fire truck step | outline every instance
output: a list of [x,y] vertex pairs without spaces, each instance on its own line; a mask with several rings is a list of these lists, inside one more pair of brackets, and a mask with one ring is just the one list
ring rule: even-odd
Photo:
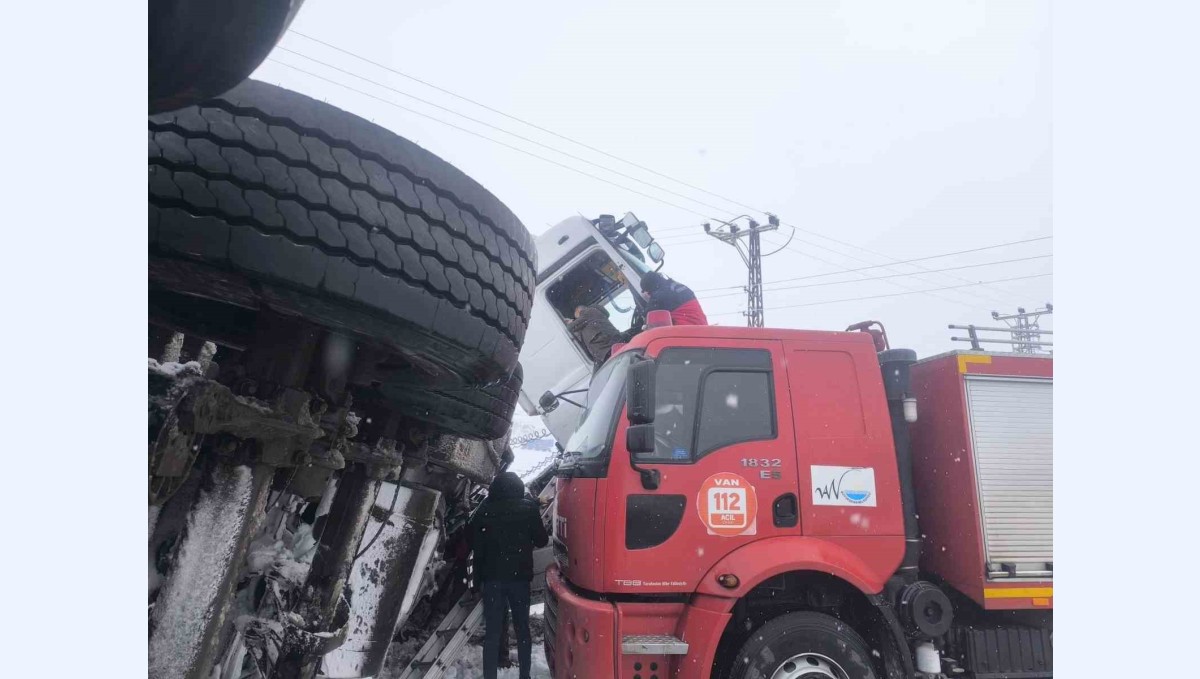
[[661,635],[629,635],[622,638],[622,654],[627,655],[686,655],[689,647],[687,643],[673,636]]

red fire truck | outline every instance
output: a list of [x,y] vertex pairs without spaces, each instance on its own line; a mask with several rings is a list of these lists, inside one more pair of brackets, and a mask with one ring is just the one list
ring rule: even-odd
[[888,348],[883,333],[680,326],[651,317],[648,330],[617,350],[592,378],[582,416],[560,466],[553,533],[556,563],[547,570],[546,653],[555,678],[690,679],[708,678],[837,679],[937,676],[1036,678],[1052,676],[1052,358],[1043,356],[958,351],[918,361],[914,351]]

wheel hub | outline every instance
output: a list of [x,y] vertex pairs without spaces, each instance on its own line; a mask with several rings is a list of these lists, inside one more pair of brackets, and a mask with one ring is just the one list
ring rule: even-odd
[[833,660],[825,656],[815,653],[802,653],[791,657],[784,661],[772,675],[770,679],[849,679],[848,674]]

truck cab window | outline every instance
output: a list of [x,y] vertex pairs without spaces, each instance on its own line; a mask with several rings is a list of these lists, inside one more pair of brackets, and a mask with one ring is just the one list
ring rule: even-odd
[[770,373],[764,372],[719,371],[710,373],[703,382],[699,422],[696,447],[699,456],[734,443],[773,438],[775,421],[771,392]]
[[676,348],[664,350],[658,358],[655,399],[655,452],[636,456],[638,460],[679,463],[691,462],[716,449],[742,441],[773,437],[775,416],[771,397],[770,354],[766,350]]
[[[630,329],[637,309],[637,299],[617,265],[603,251],[594,251],[551,285],[547,293],[547,299],[563,321],[568,324],[576,318],[576,309],[580,307],[592,307],[600,310],[617,334]],[[593,352],[591,347],[584,346],[585,340],[594,339],[595,332],[573,333],[573,339],[589,354],[603,352]]]

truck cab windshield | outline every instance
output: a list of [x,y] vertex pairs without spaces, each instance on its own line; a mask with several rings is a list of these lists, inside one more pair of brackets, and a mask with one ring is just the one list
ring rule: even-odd
[[[637,300],[620,268],[605,252],[597,250],[591,253],[548,287],[546,298],[566,324],[576,318],[576,310],[581,307],[593,307],[600,310],[612,327],[614,334],[628,331],[633,325],[638,311]],[[574,341],[590,354],[591,347],[586,346],[584,338],[573,334]],[[606,358],[608,346],[604,346],[602,351],[596,352]]]
[[569,463],[589,464],[606,462],[610,457],[615,420],[624,401],[627,369],[634,352],[629,352],[612,359],[596,373],[589,388],[585,410],[581,417],[580,424],[567,443],[566,449],[571,457]]
[[647,261],[641,250],[636,244],[626,237],[622,237],[620,240],[613,243],[615,248],[624,260],[638,272],[639,277],[651,271],[655,270],[653,265]]

